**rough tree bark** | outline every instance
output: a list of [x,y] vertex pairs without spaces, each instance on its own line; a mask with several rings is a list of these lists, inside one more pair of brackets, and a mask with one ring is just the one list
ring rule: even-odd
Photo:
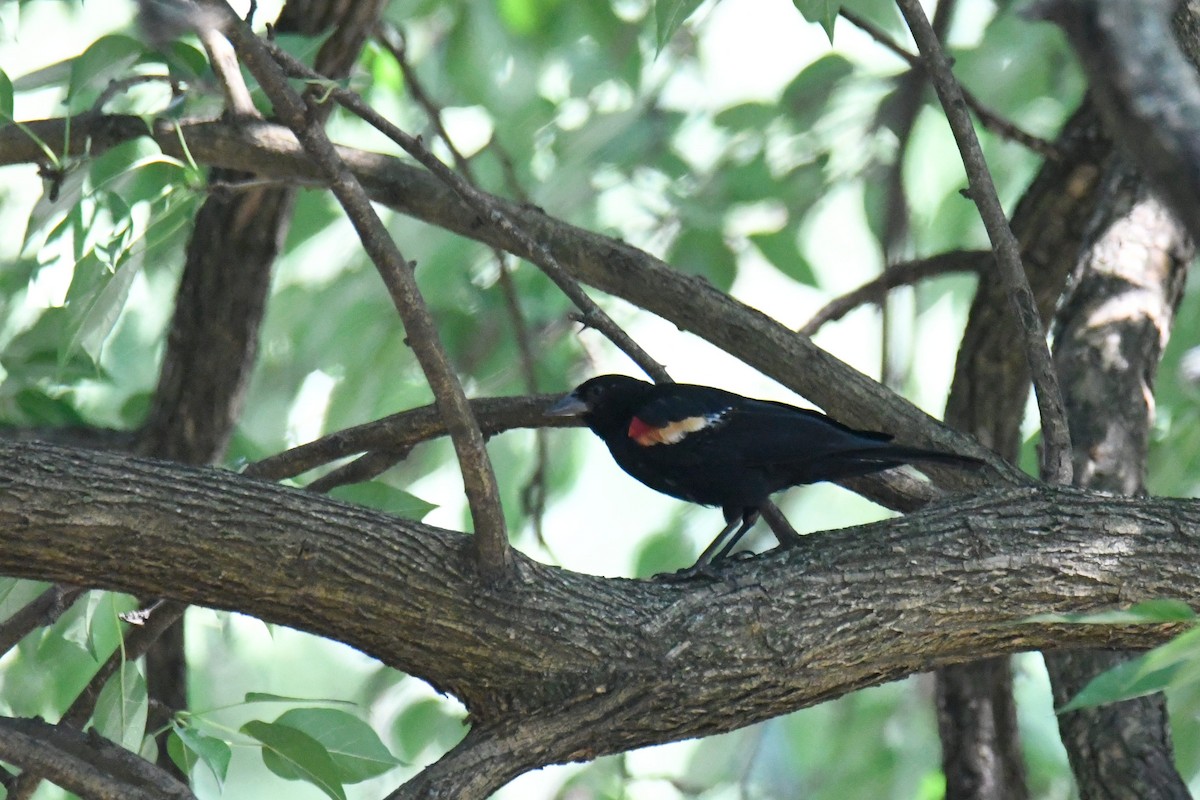
[[[1064,383],[1075,446],[1076,486],[1114,494],[1139,496],[1145,493],[1145,468],[1153,417],[1153,382],[1194,251],[1186,231],[1173,215],[1147,192],[1142,182],[1123,161],[1114,165],[1106,179],[1105,201],[1099,211],[1068,297],[1058,315],[1055,356]],[[1059,716],[1059,725],[1083,800],[1129,797],[1149,798],[1189,798],[1190,793],[1174,767],[1165,696],[1154,695]],[[1129,657],[1116,652],[1081,651],[1045,654],[1057,706],[1066,703],[1096,675]]]
[[[1048,324],[1080,247],[1086,222],[1091,217],[1099,194],[1101,173],[1113,150],[1109,139],[1101,132],[1095,110],[1086,102],[1069,120],[1055,144],[1062,158],[1045,163],[1023,197],[1012,216],[1012,228],[1021,244],[1022,259],[1043,320]],[[1015,800],[1028,796],[1017,728],[1011,669],[1006,659],[947,667],[936,674],[936,704],[948,798]],[[1017,462],[1021,447],[1020,430],[1030,386],[1029,369],[1021,349],[1017,323],[1006,300],[1005,288],[993,270],[984,269],[971,307],[946,408],[946,422],[974,436],[1010,462]]]
[[498,747],[510,754],[473,779],[490,791],[525,769],[735,728],[932,666],[1023,650],[1078,646],[1143,647],[1163,640],[1173,629],[1022,623],[1034,613],[1092,609],[1163,596],[1200,600],[1200,582],[1191,566],[1200,555],[1200,501],[1115,498],[1047,487],[994,490],[879,524],[811,536],[795,548],[731,565],[720,582],[677,585],[597,578],[517,559],[515,579],[497,588],[479,584],[471,562],[468,537],[233,474],[111,454],[0,442],[0,572],[95,586],[240,611],[346,642],[465,701],[481,752],[466,746],[447,755],[435,793],[404,796],[458,796],[461,766]]

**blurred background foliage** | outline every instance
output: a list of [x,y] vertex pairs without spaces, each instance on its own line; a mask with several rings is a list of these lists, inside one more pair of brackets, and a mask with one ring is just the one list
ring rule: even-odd
[[[780,0],[570,2],[566,0],[393,0],[386,13],[390,41],[402,33],[408,61],[483,188],[638,245],[797,328],[833,297],[878,274],[883,265],[884,185],[900,150],[892,113],[905,63],[853,25]],[[88,159],[46,158],[58,180],[44,181],[32,167],[9,167],[0,186],[0,422],[9,426],[138,427],[153,389],[191,217],[206,191],[203,167],[166,158],[145,142],[135,142]],[[304,191],[274,281],[249,399],[227,462],[231,469],[328,432],[431,401],[389,299],[330,196]],[[943,791],[928,679],[914,676],[735,733],[529,774],[503,790],[503,798],[939,798]],[[345,788],[349,797],[376,797],[452,745],[464,732],[461,707],[425,686],[341,646],[232,614],[193,609],[187,619],[193,717],[180,734],[197,751],[206,737],[234,745],[223,782],[205,757],[191,770],[201,797],[325,797],[313,786],[281,780],[242,725],[313,705],[247,693],[350,702],[331,706],[366,721],[401,765]],[[597,335],[571,322],[569,304],[536,269],[412,220],[392,215],[387,223],[416,272],[455,365],[472,396],[561,390],[598,371],[633,371]],[[115,76],[168,73],[188,86],[178,97],[163,83],[140,84],[108,101],[107,111],[179,118],[214,114],[219,108],[201,48],[188,39],[157,51],[142,42],[126,0],[11,1],[0,5],[0,112],[8,122],[86,111]],[[660,498],[620,474],[592,438],[573,431],[550,433],[546,538],[539,543],[521,495],[537,467],[534,433],[518,430],[490,442],[516,546],[539,559],[605,575],[646,575],[688,564],[717,523],[715,513]],[[1056,29],[1021,21],[1008,1],[962,0],[949,35],[957,74],[992,110],[1036,135],[1051,138],[1081,97],[1084,83]],[[53,626],[30,636],[0,661],[0,712],[56,718],[115,644],[130,599],[92,593]],[[944,119],[926,92],[900,165],[911,217],[902,250],[911,257],[987,245]],[[894,293],[886,353],[900,390],[939,416],[974,279],[949,274]],[[1151,483],[1157,493],[1195,496],[1200,475],[1199,371],[1189,353],[1200,337],[1195,292],[1188,295],[1161,377]],[[449,446],[428,444],[352,498],[460,529],[468,523]],[[633,307],[596,296],[677,378],[797,401],[740,363]],[[1039,656],[1019,656],[1017,685],[1034,797],[1067,799],[1072,792]],[[450,158],[390,47],[374,41],[349,83],[387,116]],[[783,505],[798,526],[808,531],[877,519],[884,512],[837,488],[812,487],[790,493]],[[869,374],[882,375],[883,329],[876,308],[864,308],[821,330],[819,343]],[[984,130],[982,141],[1002,198],[1011,208],[1039,164],[1039,155]],[[1200,770],[1196,693],[1174,694],[1177,755],[1186,779]],[[356,120],[334,112],[329,130],[341,143],[393,153],[395,148]],[[897,13],[888,0],[861,0],[845,4],[910,49]],[[0,616],[17,609],[42,587],[5,581]],[[310,59],[320,43],[283,37],[291,51]],[[536,359],[523,366],[517,330],[528,336]],[[257,20],[273,20],[279,3],[263,2]],[[136,706],[136,671],[121,696]],[[110,731],[113,711],[100,711],[95,725]]]

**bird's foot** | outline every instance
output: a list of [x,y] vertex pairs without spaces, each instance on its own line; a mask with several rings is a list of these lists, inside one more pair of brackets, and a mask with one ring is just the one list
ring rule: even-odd
[[662,583],[682,583],[697,578],[707,581],[716,581],[721,579],[717,569],[712,563],[698,563],[690,567],[683,568],[674,572],[655,574],[651,580]]
[[721,569],[722,565],[728,562],[740,562],[752,559],[757,555],[752,551],[745,550],[730,554],[711,562],[698,562],[690,567],[684,568],[672,573],[661,573],[651,576],[653,580],[664,583],[677,583],[699,578],[710,581],[722,580]]

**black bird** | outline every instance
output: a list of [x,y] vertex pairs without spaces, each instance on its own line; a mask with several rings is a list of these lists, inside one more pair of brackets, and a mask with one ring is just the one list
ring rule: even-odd
[[588,380],[545,410],[549,416],[578,416],[606,443],[615,461],[627,473],[651,488],[681,500],[722,508],[727,524],[686,574],[700,570],[707,563],[723,559],[757,520],[761,509],[772,493],[792,486],[860,476],[918,461],[977,467],[985,463],[974,458],[891,443],[890,434],[852,429],[821,413],[778,402],[753,399],[712,387],[686,384],[653,384],[623,375],[602,375]]

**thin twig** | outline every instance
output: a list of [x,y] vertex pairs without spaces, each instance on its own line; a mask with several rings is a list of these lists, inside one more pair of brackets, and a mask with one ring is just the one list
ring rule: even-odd
[[1019,247],[999,200],[963,99],[961,88],[952,73],[944,52],[918,0],[896,0],[923,57],[957,142],[968,177],[971,198],[976,204],[996,254],[997,264],[1013,304],[1021,329],[1039,408],[1043,434],[1042,473],[1045,479],[1054,483],[1070,484],[1072,476],[1071,445],[1064,404],[1037,306],[1022,265]]
[[172,97],[178,97],[183,91],[183,83],[168,75],[149,74],[145,75],[137,75],[111,80],[90,108],[88,113],[99,115],[103,113],[104,106],[117,95],[139,85],[154,82],[165,82],[171,87]]
[[407,457],[409,449],[384,449],[382,450],[373,450],[311,482],[304,489],[316,493],[326,493],[339,486],[365,482],[373,479]]
[[798,333],[811,337],[826,323],[836,321],[860,306],[869,303],[879,304],[892,289],[917,283],[932,277],[961,272],[980,272],[990,255],[991,251],[951,251],[926,258],[897,263],[891,266],[880,275],[855,289],[830,301],[799,329]]
[[[441,106],[434,101],[408,59],[406,38],[401,28],[382,22],[377,36],[399,65],[407,87],[414,100],[421,106],[454,160],[457,169],[466,180],[474,184],[476,180],[470,162],[457,147],[444,124]],[[512,271],[503,251],[498,248],[492,248],[499,275],[498,282],[514,332],[526,393],[535,394],[540,390],[529,326],[512,277]],[[547,492],[546,487],[549,455],[545,429],[537,428],[534,433],[535,445],[535,465],[520,493],[522,511],[530,518],[536,540],[544,549],[548,549],[543,528]],[[520,199],[525,200],[523,191]]]
[[[967,104],[975,113],[984,127],[1007,139],[1018,143],[1046,158],[1058,160],[1061,154],[1052,142],[1023,130],[1014,123],[986,106],[966,87],[962,87],[963,96]],[[843,6],[839,11],[839,15],[916,69],[922,69],[924,65],[920,57],[911,53],[897,42],[884,30],[869,20]]]
[[244,63],[270,98],[276,115],[295,133],[307,153],[318,164],[376,266],[401,317],[411,347],[429,383],[440,413],[445,417],[460,466],[475,531],[472,541],[478,568],[485,579],[496,580],[509,572],[512,559],[496,478],[482,436],[460,382],[439,339],[437,328],[422,296],[410,263],[406,261],[375,211],[363,187],[343,161],[319,124],[311,124],[305,103],[289,84],[268,47],[230,9],[223,0],[203,0],[204,4],[222,14],[226,32]]
[[451,188],[482,218],[536,256],[535,262],[582,312],[587,325],[600,331],[656,382],[670,382],[669,377],[662,365],[653,359],[598,306],[569,274],[546,245],[531,236],[484,193],[457,174],[428,151],[417,137],[410,136],[375,111],[355,93],[330,83],[286,52],[271,43],[264,43],[270,52],[290,76],[318,82],[335,101],[394,141]]
[[[242,474],[268,480],[291,478],[334,461],[361,453],[378,450],[405,451],[423,442],[446,435],[447,427],[434,404],[391,415],[382,419],[334,432],[315,440],[259,461],[246,467]],[[485,437],[514,428],[531,427],[574,427],[582,424],[576,417],[548,417],[542,412],[561,395],[545,394],[526,397],[475,398],[470,401],[473,412]]]

